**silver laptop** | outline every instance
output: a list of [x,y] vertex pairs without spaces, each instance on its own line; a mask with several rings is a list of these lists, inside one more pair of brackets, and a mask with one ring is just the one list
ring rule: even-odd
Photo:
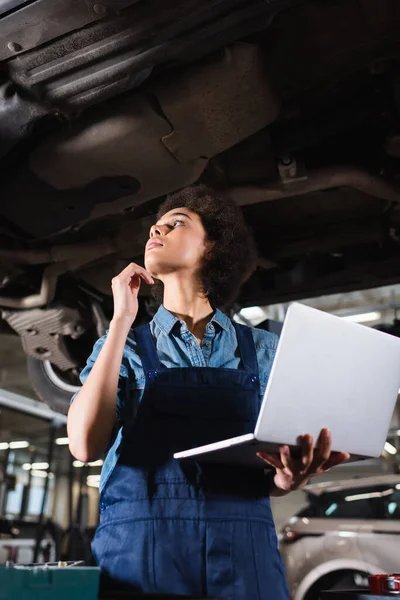
[[265,463],[255,455],[260,450],[277,452],[281,444],[298,447],[297,437],[308,432],[316,440],[322,427],[328,427],[332,433],[332,450],[349,452],[353,459],[379,457],[383,449],[400,387],[400,338],[343,319],[298,303],[293,303],[288,310],[255,429],[252,433],[175,453],[174,459],[191,459],[265,467]]

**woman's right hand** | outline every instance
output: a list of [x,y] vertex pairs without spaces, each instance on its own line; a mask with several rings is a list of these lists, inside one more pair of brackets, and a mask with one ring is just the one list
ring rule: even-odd
[[138,294],[142,279],[149,284],[154,284],[154,280],[149,272],[142,267],[134,263],[130,263],[121,273],[113,278],[111,284],[114,302],[114,308],[113,321],[124,321],[131,326],[137,316],[138,308]]

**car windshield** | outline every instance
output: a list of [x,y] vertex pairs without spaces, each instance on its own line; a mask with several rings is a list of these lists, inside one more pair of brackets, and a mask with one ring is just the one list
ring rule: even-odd
[[299,512],[297,516],[304,518],[364,519],[399,518],[400,512],[400,491],[394,486],[387,485],[362,488],[348,488],[344,490],[323,494],[319,497],[308,493],[308,506]]

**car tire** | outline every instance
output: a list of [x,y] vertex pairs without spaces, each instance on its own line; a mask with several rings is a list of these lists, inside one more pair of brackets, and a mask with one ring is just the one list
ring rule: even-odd
[[54,366],[50,361],[42,361],[28,356],[27,361],[28,376],[31,384],[38,397],[54,411],[66,415],[69,407],[72,395],[80,389],[81,385],[76,382],[76,384],[72,383],[59,371]]
[[346,570],[329,573],[316,582],[309,590],[304,597],[304,600],[320,600],[321,591],[347,590],[345,591],[359,591],[366,588],[364,585],[359,585],[355,582],[358,580],[367,579],[368,574],[360,571]]

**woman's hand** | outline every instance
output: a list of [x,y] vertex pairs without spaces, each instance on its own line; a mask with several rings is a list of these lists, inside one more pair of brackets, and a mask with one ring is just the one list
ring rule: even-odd
[[154,284],[154,280],[149,272],[142,267],[134,263],[130,263],[120,274],[113,278],[111,284],[114,302],[114,308],[113,321],[126,321],[131,326],[137,316],[138,308],[138,295],[142,279],[149,284]]
[[315,449],[313,437],[308,434],[300,436],[301,453],[301,457],[297,458],[293,457],[288,446],[280,446],[280,455],[261,452],[256,454],[270,465],[276,469],[276,473],[274,479],[274,483],[278,492],[286,493],[303,488],[308,482],[309,478],[327,471],[334,466],[338,465],[346,461],[350,458],[350,454],[343,452],[331,452],[332,443],[331,432],[327,429],[322,429],[318,438]]

